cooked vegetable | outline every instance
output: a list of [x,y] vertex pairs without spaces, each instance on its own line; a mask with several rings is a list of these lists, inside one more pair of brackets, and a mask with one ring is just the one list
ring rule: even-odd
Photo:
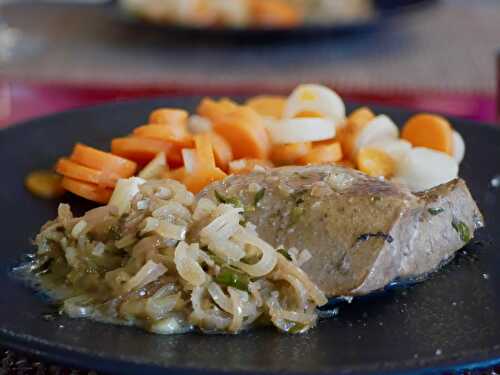
[[134,136],[141,138],[148,138],[161,140],[172,143],[180,147],[192,147],[193,143],[192,136],[188,133],[186,125],[164,124],[153,124],[137,127],[133,132]]
[[139,178],[148,179],[159,178],[163,173],[168,171],[169,169],[168,165],[166,161],[166,156],[164,152],[161,152],[156,155],[156,157],[152,160],[142,169],[138,175]]
[[282,165],[292,165],[296,163],[298,159],[308,154],[312,147],[312,142],[301,142],[299,143],[295,143],[274,145],[271,152],[271,159],[274,164],[279,166]]
[[389,117],[385,115],[379,115],[367,123],[358,134],[354,141],[353,157],[357,156],[357,152],[364,147],[367,147],[376,142],[388,139],[398,139],[399,133],[399,129]]
[[215,278],[215,281],[219,284],[236,288],[244,291],[248,291],[248,285],[250,281],[249,277],[247,275],[232,268],[226,267],[222,267],[219,273]]
[[246,105],[253,109],[258,113],[263,116],[271,117],[276,118],[281,118],[283,114],[284,109],[286,102],[286,97],[280,96],[264,95],[253,97],[247,100],[245,104]]
[[128,159],[133,160],[140,164],[145,164],[152,160],[158,153],[163,152],[168,156],[173,148],[172,144],[168,142],[156,139],[152,139],[132,137],[126,137],[124,138],[116,138],[112,140],[111,147],[112,153]]
[[223,170],[227,171],[229,167],[229,162],[233,160],[233,153],[230,145],[223,137],[216,133],[211,132],[209,135],[212,144],[215,161],[216,165]]
[[84,166],[98,170],[104,171],[107,173],[114,173],[124,178],[133,176],[137,169],[137,164],[134,162],[125,158],[109,153],[78,143],[75,146],[71,155],[70,160]]
[[162,173],[161,177],[165,179],[171,179],[179,181],[183,181],[186,175],[186,171],[184,167],[179,168],[168,171],[166,171]]
[[403,128],[401,135],[402,138],[407,140],[415,147],[424,147],[443,152],[453,156],[453,130],[449,122],[441,116],[429,114],[419,114],[410,118],[406,123]]
[[276,144],[284,144],[293,143],[325,140],[334,138],[336,133],[336,123],[330,119],[324,118],[294,118],[292,119],[285,119],[276,121],[267,128],[269,132],[272,142]]
[[288,118],[292,118],[303,112],[309,111],[322,114],[326,118],[332,120],[335,124],[339,124],[344,121],[346,112],[344,103],[340,97],[332,90],[324,86],[315,84],[305,84],[303,85],[299,85],[289,96],[284,110],[283,117]]
[[290,27],[298,25],[302,21],[302,16],[297,7],[283,0],[250,0],[249,3],[251,13],[253,17],[253,22],[258,25],[266,27],[266,26],[279,27]]
[[56,172],[64,176],[72,178],[77,180],[95,184],[104,187],[112,188],[116,185],[116,181],[122,177],[112,172],[97,170],[84,166],[65,158],[60,158],[56,166]]
[[63,195],[65,191],[62,185],[62,178],[58,175],[52,171],[44,170],[32,171],[34,172],[29,173],[25,179],[25,185],[28,190],[34,195],[38,197],[46,199],[50,199],[57,198]]
[[149,124],[158,124],[179,125],[183,126],[187,125],[188,112],[184,110],[175,108],[161,108],[155,110],[150,114],[149,119]]
[[463,221],[459,221],[454,219],[452,222],[452,225],[455,230],[459,235],[461,240],[465,243],[468,243],[471,239],[472,237],[468,226]]
[[342,158],[342,150],[339,142],[332,141],[325,144],[314,145],[310,151],[304,156],[298,159],[297,162],[302,165],[315,164],[332,163],[340,161]]
[[338,139],[341,144],[343,152],[347,159],[353,160],[355,156],[356,141],[360,133],[365,126],[371,121],[375,118],[375,114],[369,109],[365,107],[361,107],[350,114],[347,118],[345,125],[339,129],[338,135]]
[[440,214],[440,213],[444,212],[444,208],[438,207],[434,208],[429,208],[428,211],[431,215],[435,216]]
[[204,98],[200,103],[197,109],[197,113],[201,116],[205,117],[209,119],[213,122],[217,121],[226,115],[234,111],[239,107],[236,103],[229,99],[225,98],[215,101],[210,98]]
[[273,164],[270,161],[261,159],[254,159],[248,158],[244,159],[233,160],[229,164],[229,174],[245,174],[250,173],[259,168],[272,168]]
[[113,191],[109,189],[99,187],[98,185],[76,180],[68,177],[63,177],[62,182],[62,187],[66,190],[71,192],[76,195],[97,203],[106,204],[109,200],[111,196]]
[[359,151],[357,158],[357,163],[358,169],[362,172],[374,177],[383,177],[387,178],[392,177],[395,173],[396,169],[396,165],[393,159],[385,152],[377,148],[365,147]]
[[457,131],[453,131],[452,134],[453,144],[452,148],[453,152],[452,153],[452,157],[459,163],[461,163],[464,157],[465,153],[465,143],[462,137]]
[[271,147],[269,137],[263,123],[263,118],[252,109],[247,107],[240,107],[233,111],[218,119],[214,123],[214,130],[227,140],[231,147],[235,158],[248,158],[267,159],[270,153]]

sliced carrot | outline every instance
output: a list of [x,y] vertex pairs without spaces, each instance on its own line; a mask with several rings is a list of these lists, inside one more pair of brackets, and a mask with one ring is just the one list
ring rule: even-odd
[[282,117],[283,112],[286,102],[286,97],[281,96],[265,95],[257,96],[251,98],[246,101],[245,105],[253,109],[262,116],[266,116],[278,118]]
[[343,153],[347,159],[353,160],[355,148],[356,139],[368,122],[375,118],[375,114],[367,107],[361,107],[350,114],[347,118],[346,124],[338,130],[337,138],[341,144]]
[[84,198],[98,203],[105,204],[109,201],[113,191],[112,189],[107,189],[101,188],[97,185],[73,179],[65,176],[62,180],[62,187],[68,191],[72,192],[74,194]]
[[329,144],[322,144],[313,146],[311,150],[304,156],[298,159],[297,163],[304,165],[313,164],[317,164],[332,163],[340,161],[342,158],[342,149],[340,143],[332,140]]
[[267,159],[270,153],[271,146],[269,137],[260,115],[252,109],[248,107],[240,107],[224,116],[214,123],[214,130],[228,141],[231,146],[235,158],[248,158]]
[[211,140],[210,136],[206,133],[201,133],[203,134],[198,134],[194,136],[195,146],[198,159],[199,163],[197,168],[204,169],[215,168],[215,158]]
[[137,165],[135,162],[119,156],[106,152],[78,143],[76,144],[70,157],[70,160],[74,162],[90,168],[99,170],[118,175],[125,178],[133,176],[137,169]]
[[96,184],[102,187],[108,187],[112,188],[116,185],[116,181],[122,177],[115,173],[93,169],[74,162],[65,158],[60,158],[56,166],[56,172],[66,177],[90,183]]
[[298,143],[278,145],[274,145],[271,152],[271,159],[275,165],[287,165],[296,164],[297,160],[303,157],[309,153],[312,147],[312,142],[301,142],[303,143]]
[[272,168],[273,164],[268,160],[258,159],[253,159],[248,158],[242,159],[234,160],[229,163],[229,170],[230,174],[246,174],[250,173],[254,171],[256,167],[267,168]]
[[181,109],[171,108],[160,108],[155,110],[150,114],[149,119],[149,124],[158,124],[179,125],[183,125],[183,126],[187,125],[187,121],[189,115],[187,111]]
[[54,172],[49,170],[37,170],[28,174],[25,179],[25,187],[34,195],[40,198],[47,199],[54,199],[59,197],[63,195],[65,191],[61,184],[62,182],[62,177]]
[[211,141],[215,158],[215,162],[218,167],[227,172],[229,166],[229,162],[233,159],[233,153],[230,145],[223,137],[216,133],[212,132],[208,133]]
[[201,116],[209,119],[213,122],[216,121],[222,117],[235,110],[240,106],[231,100],[226,98],[220,99],[218,102],[210,98],[204,98],[200,103],[197,109],[197,113]]
[[133,160],[140,164],[145,164],[154,158],[158,153],[163,152],[168,155],[172,148],[172,143],[155,139],[132,137],[126,137],[124,138],[116,138],[112,140],[111,149],[113,154],[129,159]]
[[404,126],[401,134],[401,138],[407,140],[415,147],[425,147],[446,153],[452,156],[453,148],[453,130],[449,122],[444,118],[440,116],[431,114],[418,114],[409,119]]
[[367,147],[360,150],[357,156],[357,163],[358,169],[362,172],[374,177],[390,177],[394,175],[396,166],[394,161],[388,154],[383,151],[379,149]]
[[184,166],[180,168],[175,169],[168,171],[166,171],[161,174],[161,177],[165,179],[171,179],[179,181],[183,181],[186,176],[186,172]]
[[260,26],[271,27],[289,27],[298,25],[302,21],[303,16],[297,7],[282,0],[252,0],[250,3],[250,8],[254,23]]
[[201,169],[192,174],[188,174],[184,177],[183,182],[190,191],[194,193],[198,193],[200,191],[206,186],[212,182],[224,179],[227,176],[220,168],[215,167],[209,168]]
[[355,164],[351,161],[346,159],[344,159],[337,162],[335,162],[335,164],[343,167],[348,168],[354,169],[355,168]]
[[315,117],[319,118],[324,117],[321,113],[312,111],[302,111],[295,115],[295,117],[300,118],[311,118],[309,117],[317,118]]
[[146,138],[157,139],[165,141],[174,143],[181,147],[192,147],[193,143],[192,137],[187,130],[187,126],[183,125],[159,124],[149,124],[151,125],[146,125],[135,128],[133,132],[134,136],[142,138]]

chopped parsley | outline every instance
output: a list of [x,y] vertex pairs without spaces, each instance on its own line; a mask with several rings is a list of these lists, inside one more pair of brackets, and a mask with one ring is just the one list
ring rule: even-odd
[[264,188],[263,188],[256,192],[254,199],[254,206],[257,207],[260,200],[264,197],[266,189]]
[[292,261],[292,257],[290,255],[285,249],[281,248],[277,249],[277,252],[284,256],[287,260]]
[[429,208],[428,211],[431,215],[435,216],[440,214],[441,213],[445,211],[444,208],[438,207],[434,208]]
[[226,197],[224,196],[216,190],[214,190],[214,194],[216,198],[219,203],[230,204],[236,207],[243,207],[241,200],[236,197]]
[[461,240],[465,243],[468,243],[471,239],[472,237],[469,229],[467,225],[462,221],[456,220],[454,219],[452,222],[452,226],[459,235]]
[[231,268],[227,267],[222,267],[220,272],[215,278],[216,282],[221,285],[233,287],[240,290],[244,291],[248,291],[248,285],[250,281],[249,277],[245,274]]

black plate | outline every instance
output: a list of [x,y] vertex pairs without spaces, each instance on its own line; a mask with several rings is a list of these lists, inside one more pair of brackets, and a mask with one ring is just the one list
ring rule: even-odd
[[[2,178],[0,186],[1,237],[3,242],[0,252],[0,340],[3,344],[75,366],[122,374],[150,373],[184,373],[195,371],[205,374],[219,374],[223,371],[242,371],[254,373],[348,373],[429,372],[460,367],[480,366],[500,362],[500,255],[496,244],[500,243],[500,211],[499,190],[490,187],[490,181],[499,171],[500,129],[458,120],[453,122],[466,140],[468,149],[461,170],[486,217],[488,227],[479,233],[480,243],[474,243],[461,251],[457,258],[425,282],[341,304],[337,318],[321,321],[318,327],[306,335],[294,336],[280,334],[272,329],[263,329],[235,336],[189,334],[181,336],[157,336],[134,329],[60,317],[55,320],[45,320],[41,317],[51,310],[43,298],[11,276],[10,269],[22,259],[22,254],[33,250],[29,243],[42,223],[56,214],[57,202],[34,199],[23,187],[23,178],[30,170],[50,167],[60,155],[69,154],[74,143],[78,141],[105,148],[112,137],[125,134],[143,121],[152,109],[159,106],[176,106],[193,109],[198,98],[176,100],[160,99],[118,103],[64,113],[36,120],[0,132],[0,147],[2,158]],[[377,112],[388,113],[397,123],[402,123],[410,114],[404,111],[375,108]],[[71,203],[83,208],[82,201],[67,196]]]
[[303,25],[295,27],[275,28],[269,28],[249,27],[245,28],[223,27],[202,27],[179,25],[161,25],[138,19],[119,8],[116,15],[120,19],[136,27],[144,27],[148,29],[155,29],[167,33],[173,33],[181,35],[197,37],[212,37],[216,38],[223,37],[263,40],[265,38],[287,38],[304,37],[322,35],[333,35],[338,36],[370,31],[383,24],[388,22],[388,17],[392,17],[411,10],[419,9],[426,5],[436,2],[438,0],[374,0],[374,9],[372,14],[368,17],[343,21],[339,20],[331,23],[307,23]]

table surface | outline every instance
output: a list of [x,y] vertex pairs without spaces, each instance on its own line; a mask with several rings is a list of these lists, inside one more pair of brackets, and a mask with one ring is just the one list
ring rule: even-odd
[[116,9],[111,6],[55,4],[25,1],[8,6],[2,11],[9,24],[23,31],[27,41],[24,51],[10,63],[0,63],[0,76],[14,79],[87,83],[93,82],[134,85],[145,84],[160,86],[182,84],[238,86],[253,85],[289,86],[299,82],[312,81],[332,83],[345,87],[366,88],[432,89],[460,92],[478,92],[492,94],[495,89],[495,55],[500,49],[500,2],[496,0],[441,0],[430,6],[401,15],[372,32],[340,37],[328,36],[307,38],[255,41],[220,38],[194,38],[145,28],[137,29],[116,17]]

